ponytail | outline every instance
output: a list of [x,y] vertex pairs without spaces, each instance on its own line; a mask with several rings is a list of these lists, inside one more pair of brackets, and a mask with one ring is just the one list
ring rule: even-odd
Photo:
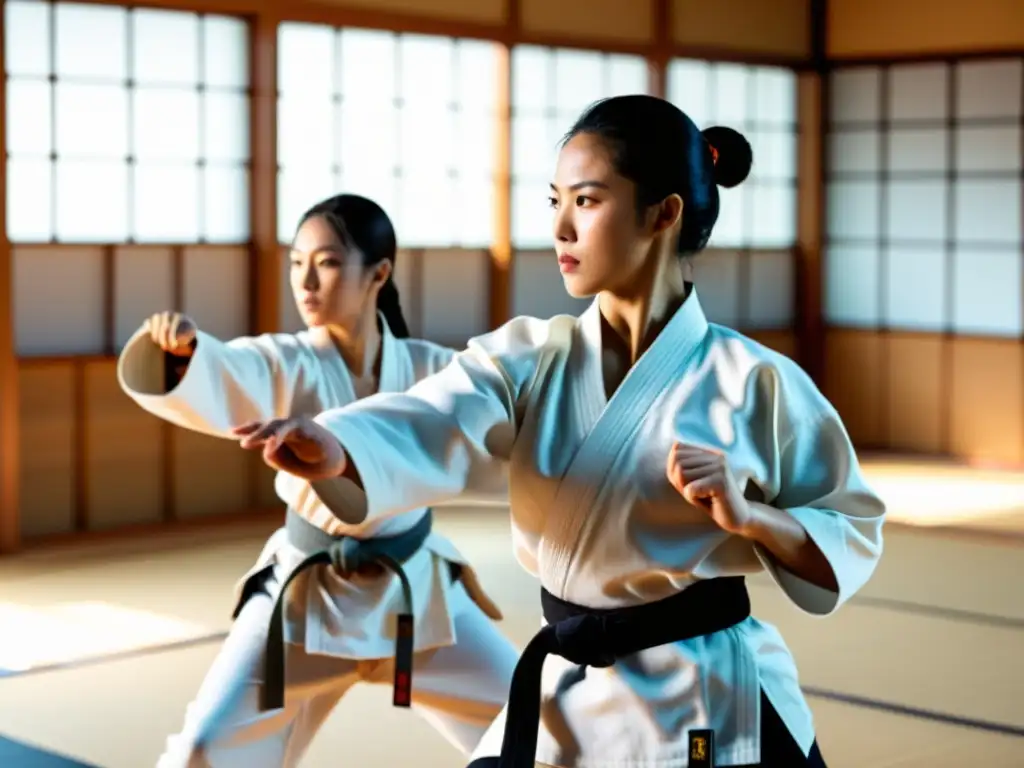
[[392,276],[390,276],[380,289],[377,298],[377,308],[383,315],[393,335],[397,338],[408,338],[410,333],[401,308],[399,293]]

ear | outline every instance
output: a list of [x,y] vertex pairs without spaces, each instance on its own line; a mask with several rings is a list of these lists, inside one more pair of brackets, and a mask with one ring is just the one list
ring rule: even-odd
[[654,234],[659,234],[671,230],[680,222],[683,212],[683,202],[681,198],[678,194],[671,194],[654,207],[654,217],[653,226]]
[[372,277],[372,284],[378,288],[384,285],[392,274],[393,268],[392,262],[387,259],[383,259],[373,268]]

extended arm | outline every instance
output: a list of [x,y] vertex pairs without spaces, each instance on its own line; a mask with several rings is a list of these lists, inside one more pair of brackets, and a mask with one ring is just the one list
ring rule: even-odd
[[530,387],[557,352],[570,342],[574,318],[547,321],[518,317],[492,333],[474,340],[443,369],[401,394],[380,394],[341,409],[325,412],[315,419],[342,444],[350,460],[349,480],[314,481],[312,486],[326,506],[347,523],[359,523],[345,514],[344,505],[332,501],[340,486],[352,480],[363,486],[367,502],[366,516],[388,515],[438,503],[464,495],[505,494],[507,487],[506,463],[516,437],[518,409]]
[[216,436],[231,437],[231,428],[248,421],[269,419],[289,412],[298,390],[310,383],[310,367],[295,337],[282,335],[239,339],[223,342],[201,331],[197,332],[193,354],[178,371],[168,371],[168,355],[155,344],[144,329],[140,329],[127,343],[118,360],[117,372],[119,382],[125,393],[146,410],[177,425]]
[[[504,490],[503,461],[508,457],[515,434],[515,389],[499,365],[480,348],[471,348],[454,359],[444,370],[420,382],[405,393],[379,394],[341,409],[325,412],[315,419],[339,441],[349,458],[346,479],[359,485],[365,491],[368,517],[387,515],[443,502],[466,492],[484,494]],[[348,523],[361,522],[347,519],[336,481],[314,481],[312,486],[326,506]]]

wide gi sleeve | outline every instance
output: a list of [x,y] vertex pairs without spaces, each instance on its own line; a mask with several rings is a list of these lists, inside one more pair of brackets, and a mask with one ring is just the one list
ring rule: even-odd
[[168,392],[165,385],[166,353],[154,344],[145,330],[141,328],[127,343],[118,359],[117,376],[123,391],[144,409],[157,416],[180,426],[214,436],[229,437],[231,428],[252,420],[266,420],[288,416],[298,393],[314,388],[319,369],[315,363],[315,356],[303,347],[294,335],[279,334],[240,338],[225,342],[201,331],[197,333],[195,349],[183,378]]
[[[505,465],[515,439],[517,403],[526,383],[532,379],[542,352],[545,321],[519,317],[491,334],[475,339],[442,370],[401,393],[378,394],[348,406],[320,414],[316,420],[338,439],[358,471],[366,497],[368,517],[387,516],[449,500],[464,494],[486,495],[506,493]],[[313,482],[313,486],[323,503],[347,523],[362,522],[345,518],[345,506],[332,502],[343,479]]]
[[828,561],[838,586],[837,592],[822,588],[791,573],[758,544],[755,548],[764,566],[790,599],[801,609],[811,614],[823,616],[833,612],[861,588],[873,574],[883,549],[884,503],[869,487],[863,475],[852,443],[837,413],[819,394],[820,408],[815,416],[794,421],[777,457],[782,489],[772,505],[787,512],[797,520]]

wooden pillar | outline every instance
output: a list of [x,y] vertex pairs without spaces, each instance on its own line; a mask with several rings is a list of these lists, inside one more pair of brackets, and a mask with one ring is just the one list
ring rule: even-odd
[[827,214],[825,180],[828,78],[826,52],[826,28],[827,0],[812,0],[810,19],[812,68],[800,74],[798,81],[798,224],[796,258],[795,318],[798,360],[812,378],[821,386],[825,354],[825,334],[823,302],[824,282],[824,253],[826,240]]
[[653,5],[652,14],[654,27],[653,32],[653,51],[648,57],[648,73],[649,91],[651,95],[667,99],[667,77],[668,67],[672,54],[671,0],[651,0]]
[[[19,451],[20,402],[18,392],[18,369],[14,335],[14,302],[12,248],[7,236],[6,221],[6,160],[0,162],[0,311],[3,315],[0,319],[0,554],[14,552],[20,548],[20,523],[19,482],[20,478]],[[3,36],[0,34],[0,147],[6,147],[6,74]]]
[[[277,110],[278,94],[277,71],[277,39],[279,16],[274,10],[276,4],[265,4],[250,20],[250,228],[250,331],[255,335],[280,331],[282,259],[278,238],[277,171]],[[257,456],[249,465],[248,495],[250,508],[257,509],[262,506],[264,480],[267,470]]]
[[[494,229],[491,248],[488,313],[489,325],[492,330],[501,326],[511,318],[512,293],[512,274],[514,255],[512,244],[512,128],[512,68],[511,43],[507,43],[501,51],[497,73],[495,109],[497,117],[495,127],[496,154],[494,188]],[[517,39],[520,27],[521,13],[519,0],[508,0],[505,39],[511,41]]]
[[250,227],[252,248],[251,297],[251,324],[254,334],[279,331],[280,307],[281,257],[277,228],[277,37],[278,17],[270,9],[259,11],[251,20],[250,49],[251,94]]

